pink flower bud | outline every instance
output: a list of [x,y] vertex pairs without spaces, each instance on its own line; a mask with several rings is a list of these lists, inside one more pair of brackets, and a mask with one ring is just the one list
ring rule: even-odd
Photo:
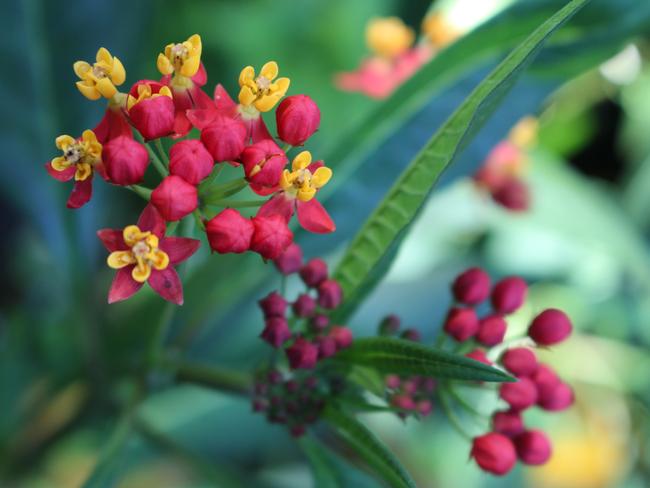
[[553,386],[548,385],[538,390],[539,396],[537,404],[543,409],[549,411],[561,411],[566,409],[573,405],[575,398],[574,393],[571,387],[563,382],[559,382]]
[[267,377],[268,382],[273,385],[276,385],[283,381],[283,376],[281,372],[277,370],[273,369],[268,372]]
[[306,433],[306,427],[303,425],[294,425],[290,427],[290,433],[293,438],[298,438],[302,436]]
[[206,233],[211,249],[219,253],[243,253],[249,249],[254,230],[254,226],[252,221],[244,217],[235,209],[229,208],[222,211],[207,222],[206,227]]
[[319,351],[319,359],[322,359],[333,356],[337,351],[337,346],[336,342],[333,337],[328,336],[320,337],[316,339]]
[[520,412],[510,410],[508,411],[500,411],[495,413],[492,418],[492,425],[494,431],[510,437],[515,436],[524,431],[524,424]]
[[279,272],[285,275],[289,275],[298,272],[302,266],[303,258],[302,248],[297,243],[292,243],[279,257],[274,260],[274,263]]
[[416,405],[416,409],[420,415],[424,416],[428,416],[432,411],[433,409],[433,405],[431,401],[429,400],[419,400]]
[[250,183],[259,188],[266,189],[272,189],[277,187],[279,183],[280,177],[288,161],[285,153],[275,142],[269,139],[265,139],[245,148],[241,154],[241,160],[244,166],[246,177]]
[[102,153],[102,159],[105,166],[108,177],[112,183],[119,185],[130,185],[139,183],[143,178],[149,163],[149,156],[145,147],[140,143],[127,136],[118,136],[103,146]]
[[540,465],[545,463],[550,459],[552,451],[552,447],[549,439],[541,430],[531,430],[522,433],[515,437],[514,442],[519,459],[524,463],[528,465]]
[[513,442],[507,437],[499,433],[491,432],[475,438],[474,437],[470,455],[474,458],[478,465],[483,470],[499,476],[504,475],[510,471],[514,466],[517,460],[517,456]]
[[282,295],[281,295],[276,291],[274,291],[258,302],[258,303],[264,314],[265,318],[267,318],[275,316],[284,318],[287,306],[287,302]]
[[397,394],[392,397],[390,402],[392,406],[399,409],[408,411],[416,409],[416,405],[412,398],[408,395]]
[[313,258],[306,263],[300,270],[300,276],[305,284],[309,287],[315,288],[328,277],[328,268],[326,262],[318,258]]
[[503,207],[514,212],[519,212],[526,211],[530,205],[530,194],[528,186],[525,182],[517,178],[509,178],[493,191],[491,195],[494,201]]
[[527,408],[535,404],[538,398],[538,392],[534,383],[529,379],[524,377],[513,383],[504,383],[500,386],[499,393],[500,398],[507,402],[513,410],[519,411]]
[[276,119],[279,138],[283,141],[294,146],[301,146],[318,129],[320,122],[320,110],[314,101],[308,95],[294,95],[286,98],[280,103],[276,111]]
[[401,381],[399,376],[394,374],[390,374],[392,375],[387,375],[385,379],[385,384],[387,388],[392,389],[398,389],[400,386]]
[[547,309],[542,312],[533,319],[528,331],[528,335],[538,344],[547,346],[559,343],[566,339],[572,333],[572,325],[570,320],[564,312],[556,309]]
[[476,340],[483,345],[490,347],[498,344],[502,342],[505,335],[507,326],[506,322],[502,316],[495,314],[480,319],[478,331],[476,335]]
[[401,337],[404,339],[415,342],[419,342],[421,339],[421,335],[419,331],[415,329],[411,328],[405,330],[401,333]]
[[265,320],[265,327],[260,336],[264,340],[272,346],[278,348],[288,340],[292,335],[285,318],[274,316],[275,317],[270,317]]
[[419,387],[419,381],[417,377],[413,377],[404,381],[402,384],[402,390],[406,393],[412,395],[416,393],[418,391]]
[[201,129],[201,141],[214,160],[218,162],[232,161],[238,159],[245,147],[247,136],[247,131],[244,123],[241,119],[233,117],[229,117],[223,114],[217,114],[207,127]]
[[318,287],[318,304],[325,309],[334,309],[338,307],[342,300],[342,290],[338,282],[332,279],[326,279]]
[[492,305],[496,312],[503,314],[509,314],[515,311],[524,303],[527,292],[527,284],[521,277],[507,277],[498,282],[493,289],[491,297]]
[[[160,96],[146,98],[136,103],[128,111],[129,117],[134,126],[147,141],[171,135],[174,130],[175,114],[175,110],[174,103],[171,97],[162,95]],[[149,85],[153,94],[157,94],[164,85],[153,81],[144,80],[134,84],[130,91],[130,95],[137,99],[138,95],[137,91],[137,87],[144,84]]]
[[534,352],[527,348],[513,348],[506,351],[503,355],[501,360],[504,366],[509,372],[518,377],[530,376],[536,372],[538,365],[537,359]]
[[380,335],[392,335],[396,333],[400,328],[401,322],[398,316],[392,314],[383,318],[379,326],[378,330]]
[[328,335],[334,339],[337,346],[337,351],[348,347],[352,344],[353,339],[353,335],[350,329],[345,327],[339,326],[332,326],[330,330]]
[[210,174],[213,168],[214,164],[213,158],[200,141],[191,139],[178,142],[172,146],[169,153],[170,157],[170,162],[169,166],[170,174],[180,176],[190,184],[197,185]]
[[268,400],[264,399],[257,398],[252,401],[252,408],[254,412],[261,412],[267,410],[269,406],[269,404]]
[[329,326],[329,319],[326,315],[318,314],[313,317],[310,321],[310,324],[313,329],[318,332],[322,331]]
[[290,347],[286,349],[286,353],[291,369],[310,369],[315,366],[318,358],[319,348],[315,345],[309,342],[300,336]]
[[252,219],[254,230],[250,246],[251,250],[258,253],[265,259],[275,259],[283,253],[293,240],[293,234],[287,225],[287,223],[283,217],[279,215],[274,215],[267,217],[256,216]]
[[313,297],[305,293],[299,295],[295,302],[293,303],[292,308],[296,316],[301,317],[310,317],[313,313],[316,307],[316,302]]
[[458,341],[461,342],[465,341],[474,336],[478,330],[479,324],[478,318],[474,309],[455,307],[450,310],[444,324],[444,331]]
[[467,305],[476,305],[484,301],[489,296],[491,281],[489,275],[480,268],[475,267],[466,270],[456,278],[452,285],[452,290],[454,297],[457,301]]
[[493,364],[487,357],[485,351],[484,351],[480,349],[475,349],[470,352],[465,354],[465,357],[467,357],[474,360],[485,364],[490,366]]
[[187,182],[179,176],[171,176],[165,177],[151,195],[151,202],[157,209],[166,221],[175,221],[180,220],[187,215],[193,212],[198,206],[198,195],[196,187]]

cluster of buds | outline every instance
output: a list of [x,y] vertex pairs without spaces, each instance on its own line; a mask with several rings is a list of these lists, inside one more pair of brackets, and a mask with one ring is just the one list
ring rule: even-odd
[[366,43],[372,54],[361,62],[357,70],[350,72],[339,73],[336,78],[336,84],[342,90],[362,93],[370,97],[379,99],[388,97],[391,93],[425,64],[441,49],[456,39],[459,34],[448,22],[440,12],[428,14],[422,24],[422,37],[416,42],[414,30],[405,25],[399,17],[373,18],[366,25]]
[[290,302],[279,291],[274,291],[258,302],[264,316],[265,326],[260,337],[274,348],[284,349],[290,369],[313,369],[319,361],[332,356],[352,343],[352,334],[349,328],[339,325],[331,324],[327,314],[333,311],[342,303],[342,290],[337,281],[329,277],[327,265],[323,260],[315,258],[303,263],[302,249],[294,242],[275,261],[276,268],[285,276],[298,274],[306,289]]
[[527,210],[530,205],[530,191],[524,177],[528,163],[527,151],[535,146],[538,129],[538,122],[536,118],[529,116],[520,120],[510,131],[507,138],[499,143],[491,150],[483,164],[473,177],[478,188],[488,193],[494,202],[506,209],[515,212],[521,212]]
[[[332,171],[306,150],[288,156],[294,147],[303,145],[319,129],[320,109],[308,95],[285,96],[290,85],[289,78],[280,77],[278,64],[271,60],[257,73],[251,65],[240,72],[238,100],[233,100],[221,85],[217,85],[211,98],[202,88],[207,82],[207,73],[201,62],[202,45],[200,35],[193,35],[184,42],[168,44],[157,58],[156,65],[162,76],[159,80],[139,80],[125,93],[118,91],[127,78],[121,61],[104,48],[99,48],[94,65],[80,60],[74,64],[79,92],[90,100],[104,99],[108,102],[104,117],[93,130],[85,130],[79,138],[64,135],[56,138],[56,146],[63,153],[46,164],[48,173],[59,181],[75,181],[67,206],[78,209],[91,199],[93,175],[97,172],[106,182],[132,190],[147,201],[142,224],[126,226],[123,230],[100,231],[99,236],[109,250],[108,265],[118,271],[109,294],[109,303],[128,298],[146,281],[165,299],[179,304],[183,302],[182,285],[172,266],[196,252],[200,241],[164,235],[167,224],[193,218],[205,232],[211,249],[219,253],[257,252],[266,260],[277,259],[294,242],[289,223],[295,213],[302,227],[315,234],[335,231],[335,224],[317,198],[318,191],[332,178]],[[242,169],[242,177],[223,183],[216,182],[224,164]],[[151,189],[140,185],[152,165],[162,177],[156,187]],[[262,114],[275,110],[277,140],[268,131]],[[263,198],[252,202],[228,199],[246,188]],[[199,139],[185,138],[193,128],[200,130]],[[254,215],[243,215],[237,208],[256,208]]]

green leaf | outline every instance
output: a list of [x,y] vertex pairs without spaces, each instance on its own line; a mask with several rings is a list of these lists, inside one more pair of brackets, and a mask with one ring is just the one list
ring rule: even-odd
[[298,443],[309,461],[311,466],[314,479],[314,484],[315,488],[344,488],[339,474],[333,465],[329,456],[322,446],[309,436],[305,436],[298,441]]
[[342,286],[346,300],[352,299],[395,241],[400,237],[415,218],[444,169],[449,165],[496,108],[524,70],[535,57],[550,35],[590,0],[573,0],[546,21],[515,49],[486,77],[435,134],[409,165],[355,237],[340,263],[334,275]]
[[351,347],[342,351],[335,356],[335,360],[373,368],[378,372],[409,375],[417,375],[464,380],[504,382],[515,380],[510,376],[495,368],[468,358],[411,341],[392,338],[377,337],[375,338],[364,338],[355,340]]
[[353,417],[332,406],[327,406],[323,416],[348,443],[374,472],[378,477],[394,488],[416,488],[415,483],[400,462],[382,441],[377,438],[368,428]]

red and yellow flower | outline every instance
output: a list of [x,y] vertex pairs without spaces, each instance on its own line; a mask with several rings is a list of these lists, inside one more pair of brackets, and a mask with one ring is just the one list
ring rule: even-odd
[[271,110],[287,92],[290,84],[290,79],[285,77],[277,78],[279,73],[278,64],[274,61],[270,61],[263,65],[258,76],[256,76],[255,69],[251,66],[247,66],[240,71],[239,80],[240,91],[238,97],[243,112],[255,116],[257,112],[267,112]]
[[78,61],[74,63],[73,68],[75,73],[81,80],[75,83],[80,92],[87,98],[91,100],[96,100],[102,97],[108,99],[113,98],[118,92],[116,87],[124,83],[126,76],[125,70],[120,60],[116,57],[112,56],[107,49],[102,47],[97,51],[96,58],[96,62],[91,65],[87,62],[83,61]]

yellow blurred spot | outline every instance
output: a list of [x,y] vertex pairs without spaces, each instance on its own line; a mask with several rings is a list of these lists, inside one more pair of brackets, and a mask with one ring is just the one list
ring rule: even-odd
[[422,32],[435,47],[442,48],[454,41],[460,36],[460,32],[450,24],[442,14],[438,12],[429,15],[425,18],[422,24]]
[[517,146],[522,149],[527,149],[532,147],[536,144],[539,127],[539,123],[537,118],[532,116],[526,116],[518,121],[518,123],[509,131],[508,139]]
[[401,19],[397,17],[388,17],[371,19],[366,26],[366,42],[369,48],[378,55],[387,58],[393,58],[403,53],[410,48],[414,41],[415,37],[414,30],[405,25]]

